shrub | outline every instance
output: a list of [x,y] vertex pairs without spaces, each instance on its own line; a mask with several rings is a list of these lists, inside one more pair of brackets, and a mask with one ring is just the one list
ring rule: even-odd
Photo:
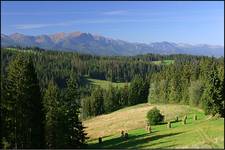
[[155,125],[160,123],[163,122],[164,118],[164,117],[157,108],[152,108],[154,109],[149,110],[147,114],[148,123],[151,125]]

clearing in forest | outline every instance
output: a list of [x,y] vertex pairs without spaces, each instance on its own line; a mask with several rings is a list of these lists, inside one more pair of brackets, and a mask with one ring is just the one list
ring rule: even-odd
[[[189,106],[168,104],[166,105],[151,105],[146,103],[133,106],[122,109],[109,114],[98,116],[88,120],[84,121],[84,125],[87,127],[86,130],[90,138],[88,142],[89,144],[89,148],[141,148],[145,149],[148,148],[224,148],[224,119],[219,118],[209,118],[209,116],[205,116],[203,111]],[[176,115],[178,115],[180,121],[172,124],[172,128],[167,128],[167,124],[152,126],[152,133],[148,133],[145,129],[146,122],[146,115],[147,111],[153,107],[157,107],[162,113],[165,117],[165,121],[173,121]],[[121,130],[124,130],[128,132],[129,136],[128,140],[125,140],[120,137]],[[187,117],[187,124],[184,126],[181,120],[185,114]],[[99,144],[97,138],[99,137],[103,137],[103,143]],[[198,119],[193,121],[193,115],[196,114]]]

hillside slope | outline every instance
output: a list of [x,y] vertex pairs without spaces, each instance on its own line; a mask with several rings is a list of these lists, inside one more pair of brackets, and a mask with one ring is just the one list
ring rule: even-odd
[[[89,148],[149,148],[215,148],[224,148],[224,119],[220,119],[210,118],[209,116],[205,116],[201,110],[187,106],[183,105],[157,105],[141,104],[134,106],[125,108],[110,114],[100,116],[84,121],[84,125],[88,128],[86,130],[90,138],[89,142]],[[166,124],[152,126],[153,133],[149,134],[145,129],[145,120],[146,112],[155,106],[162,111],[161,112],[166,116],[166,120],[174,120],[174,116],[178,115],[180,119],[186,114],[188,117],[187,124],[183,125],[181,121],[176,123],[172,123],[172,128],[168,129]],[[121,130],[128,131],[129,135],[129,139],[125,140],[120,138],[120,134]],[[99,137],[103,137],[103,143],[99,145],[97,140],[94,140]],[[197,114],[199,120],[195,121],[192,119],[194,114]]]
[[105,136],[112,135],[118,133],[122,130],[130,130],[140,128],[144,128],[146,124],[146,115],[149,110],[156,106],[165,116],[165,120],[169,120],[175,118],[176,115],[181,116],[182,116],[190,111],[191,109],[190,107],[183,105],[171,105],[173,104],[167,105],[151,105],[147,103],[145,104],[141,104],[121,109],[112,113],[95,117],[84,121],[84,125],[88,128],[86,130],[88,134],[88,136],[92,139],[96,138],[100,136]]

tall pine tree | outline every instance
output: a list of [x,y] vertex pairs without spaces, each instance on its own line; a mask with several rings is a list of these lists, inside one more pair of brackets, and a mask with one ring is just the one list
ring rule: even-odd
[[86,135],[87,135],[84,131],[84,127],[82,124],[82,123],[79,118],[80,110],[79,112],[80,104],[80,99],[78,83],[76,76],[77,75],[71,75],[69,80],[67,82],[67,86],[65,100],[65,107],[66,111],[65,116],[66,128],[64,134],[66,137],[66,144],[64,148],[83,148],[85,145],[85,140],[87,139]]
[[220,95],[221,81],[219,80],[217,68],[216,68],[215,64],[213,64],[211,70],[209,71],[208,78],[206,82],[206,87],[202,96],[202,100],[203,106],[202,106],[205,111],[206,114],[210,114],[214,115],[218,113],[220,113],[221,107],[221,100]]
[[7,134],[5,138],[10,148],[43,148],[44,144],[43,116],[41,95],[36,73],[33,64],[32,60],[26,55],[19,54],[9,65],[7,78],[5,84],[4,93],[6,93],[2,102],[4,107],[5,112],[4,116],[4,123],[6,126]]
[[93,111],[93,115],[96,116],[104,113],[104,102],[103,93],[103,89],[99,87],[95,88],[91,95],[91,99],[92,97],[91,103]]
[[62,143],[57,143],[58,139],[58,134],[59,116],[59,103],[60,97],[59,90],[57,86],[53,81],[50,81],[47,88],[45,92],[43,102],[44,102],[45,120],[45,140],[47,148],[58,148],[58,145]]

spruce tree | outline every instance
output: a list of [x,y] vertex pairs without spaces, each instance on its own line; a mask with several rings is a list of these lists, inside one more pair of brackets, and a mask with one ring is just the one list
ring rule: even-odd
[[91,116],[93,116],[91,105],[91,100],[93,99],[89,96],[84,98],[81,100],[82,113],[81,111],[82,117],[84,119],[85,119]]
[[104,113],[104,102],[103,93],[103,89],[102,89],[99,87],[98,87],[95,89],[94,90],[91,95],[92,100],[91,102],[91,106],[93,111],[93,115],[96,116]]
[[159,82],[160,90],[160,94],[159,94],[161,102],[165,104],[169,102],[168,101],[169,96],[168,98],[169,94],[169,86],[168,85],[169,81],[167,80],[161,80],[160,84]]
[[149,90],[148,102],[151,103],[159,103],[160,99],[159,98],[160,94],[159,96],[160,92],[160,89],[158,80],[154,81],[156,82],[151,83]]
[[69,80],[67,81],[67,85],[65,101],[65,107],[66,111],[65,116],[66,125],[66,129],[64,133],[64,136],[66,136],[66,144],[64,148],[82,148],[85,146],[86,134],[84,131],[84,127],[82,124],[82,123],[79,118],[80,110],[79,112],[80,104],[80,97],[78,89],[78,81],[76,81],[76,76],[71,76]]
[[43,148],[44,145],[43,136],[44,138],[43,121],[42,103],[40,89],[36,73],[31,58],[26,55],[19,54],[9,65],[7,77],[5,84],[5,95],[2,103],[4,104],[5,112],[7,134],[5,138],[11,148]]
[[218,113],[220,113],[221,107],[220,89],[221,83],[218,76],[218,72],[216,68],[215,64],[213,64],[212,68],[209,73],[208,76],[206,83],[205,89],[203,94],[202,99],[203,106],[202,106],[205,111],[206,114],[210,114],[214,115]]
[[128,106],[128,103],[129,89],[127,82],[124,87],[124,88],[121,89],[121,97],[120,102],[121,100],[120,104],[121,102],[122,107],[127,106]]
[[50,81],[47,88],[45,92],[43,101],[44,101],[45,120],[45,140],[47,148],[58,148],[58,145],[56,145],[61,143],[57,143],[58,139],[58,128],[57,130],[59,123],[58,125],[59,113],[59,98],[60,100],[59,90],[57,86],[53,81]]
[[140,85],[141,83],[140,87],[142,87],[138,90],[140,90],[139,95],[140,93],[139,98],[140,96],[140,102],[137,103],[144,103],[148,101],[149,89],[149,81],[145,78],[141,78],[141,80]]
[[132,80],[129,87],[129,98],[128,105],[134,105],[138,103],[140,96],[141,92],[140,94],[141,85],[140,87],[141,83],[141,79],[139,75],[136,75]]
[[118,109],[118,102],[117,104],[118,99],[116,95],[116,88],[115,88],[111,85],[109,85],[109,87],[105,93],[104,96],[104,108],[105,112],[110,113],[108,112],[116,111],[114,110]]
[[7,146],[11,146],[9,144],[10,136],[9,138],[10,132],[13,132],[12,128],[10,131],[9,125],[10,121],[9,122],[10,117],[9,119],[10,116],[7,114],[8,110],[6,103],[6,97],[5,82],[6,84],[3,74],[1,74],[1,103],[0,107],[1,115],[0,113],[1,117],[0,115],[1,122],[0,127],[0,135],[1,133],[0,139],[1,137],[0,145],[0,149],[5,149],[10,148]]
[[169,95],[169,101],[172,103],[179,103],[181,101],[182,97],[181,93],[182,91],[182,84],[180,72],[177,70],[179,70],[179,66],[173,66],[173,75],[171,75],[172,77],[169,83],[170,89],[171,87]]
[[191,82],[191,86],[188,88],[189,92],[189,104],[193,106],[199,106],[200,104],[201,98],[204,90],[204,86],[202,82],[203,81],[198,80],[196,81]]
[[218,98],[219,113],[221,116],[222,117],[224,117],[224,112],[225,114],[224,110],[224,106],[225,108],[224,103],[225,98],[224,93],[224,78],[221,82],[219,89]]

